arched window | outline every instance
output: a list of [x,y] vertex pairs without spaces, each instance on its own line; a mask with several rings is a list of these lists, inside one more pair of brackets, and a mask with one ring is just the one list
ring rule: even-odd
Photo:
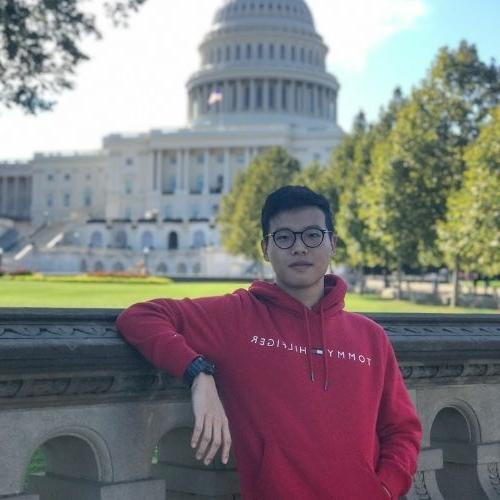
[[90,242],[89,246],[93,248],[102,248],[103,244],[103,237],[101,232],[99,231],[94,231],[91,235]]
[[161,263],[157,266],[156,270],[156,274],[161,275],[166,275],[168,272],[168,267],[165,263]]
[[263,57],[264,50],[263,48],[263,44],[258,44],[258,50],[257,55],[258,59],[262,59]]
[[274,59],[275,55],[275,49],[273,44],[270,44],[269,47],[269,57],[270,59]]
[[84,206],[86,207],[90,207],[92,204],[92,191],[90,188],[86,188],[84,192]]
[[154,239],[153,235],[150,231],[146,231],[142,234],[141,241],[141,248],[154,248]]
[[125,231],[123,230],[119,230],[115,235],[114,241],[115,245],[116,248],[120,248],[123,249],[127,247],[127,235]]
[[115,262],[112,268],[113,272],[122,272],[125,270],[124,265],[120,262]]
[[177,273],[180,274],[186,274],[187,272],[187,268],[186,264],[181,262],[177,266]]
[[196,262],[193,266],[192,270],[193,274],[200,274],[201,270],[201,264],[198,262]]
[[100,261],[96,261],[94,265],[94,272],[104,272],[104,264]]
[[239,45],[236,46],[236,51],[235,58],[236,60],[240,60],[241,56],[241,46]]
[[174,231],[172,231],[168,236],[168,242],[167,246],[168,250],[174,250],[178,249],[178,236],[176,232]]
[[86,260],[81,260],[80,265],[80,272],[82,273],[86,273],[88,269]]
[[251,59],[252,57],[252,46],[251,44],[247,44],[246,49],[246,57],[247,59]]
[[206,246],[206,244],[205,233],[201,230],[196,230],[193,236],[193,248],[202,248],[202,247]]

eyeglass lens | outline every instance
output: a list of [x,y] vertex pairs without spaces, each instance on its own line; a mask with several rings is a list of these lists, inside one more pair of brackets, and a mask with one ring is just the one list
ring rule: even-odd
[[283,229],[274,233],[274,241],[277,246],[282,249],[287,249],[292,247],[296,240],[296,235],[300,234],[303,243],[308,247],[313,248],[318,246],[322,243],[324,236],[323,231],[315,228],[309,228],[301,232],[294,232],[288,229]]

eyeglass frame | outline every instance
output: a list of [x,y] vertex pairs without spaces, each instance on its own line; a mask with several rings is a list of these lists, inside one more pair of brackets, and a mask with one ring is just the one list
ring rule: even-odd
[[[325,234],[330,234],[334,235],[334,232],[326,229],[322,229],[315,226],[310,226],[301,231],[293,231],[288,228],[282,228],[269,234],[265,235],[264,240],[271,236],[273,240],[276,247],[282,250],[287,250],[293,247],[297,240],[297,235],[300,235],[301,242],[308,248],[318,248],[322,244],[324,240]],[[286,230],[293,234],[294,238],[292,244],[285,248],[280,247],[277,243],[275,239],[275,234],[282,230]],[[320,242],[315,246],[311,246],[306,243],[303,238],[303,233],[311,229],[316,229],[322,233],[322,238]]]

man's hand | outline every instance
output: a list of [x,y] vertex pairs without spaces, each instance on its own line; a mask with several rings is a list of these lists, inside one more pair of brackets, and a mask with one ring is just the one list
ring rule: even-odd
[[209,465],[222,444],[222,463],[227,464],[231,445],[231,437],[226,414],[218,394],[213,376],[201,372],[194,380],[192,386],[192,402],[195,419],[195,424],[191,442],[192,449],[198,446],[195,457],[199,460],[204,457],[204,464]]

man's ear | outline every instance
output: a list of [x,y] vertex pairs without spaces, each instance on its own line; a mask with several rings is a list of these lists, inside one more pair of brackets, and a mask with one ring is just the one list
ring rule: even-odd
[[267,254],[267,239],[262,239],[261,242],[261,248],[263,255],[263,257],[265,261],[269,262],[269,258]]

